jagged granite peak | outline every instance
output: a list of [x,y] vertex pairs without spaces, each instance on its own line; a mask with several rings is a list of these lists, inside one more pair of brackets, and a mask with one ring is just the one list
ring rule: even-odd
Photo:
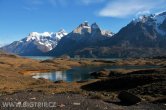
[[16,41],[6,46],[2,47],[3,50],[9,52],[9,53],[13,53],[21,55],[41,55],[41,54],[49,51],[56,47],[61,38],[67,35],[67,32],[63,29],[62,29],[57,32],[45,32],[41,33],[35,32],[28,33],[30,34],[26,37],[18,41]]
[[91,34],[92,37],[96,35],[99,35],[97,36],[102,35],[100,27],[96,24],[98,23],[93,23],[91,26],[91,32],[92,36]]
[[89,25],[88,21],[85,21],[79,26],[86,27],[84,28],[89,27]]
[[100,29],[100,28],[96,22],[91,25],[91,29]]
[[80,24],[77,28],[73,30],[73,33],[80,34],[84,34],[91,33],[91,29],[88,22],[86,21],[84,21],[84,22]]
[[[85,21],[82,23],[75,29],[70,33],[74,34],[78,34],[84,36],[91,36],[89,37],[101,36],[101,35],[109,37],[113,36],[114,34],[110,31],[101,30],[101,29],[97,23],[96,22],[90,25],[89,25],[88,21]],[[74,35],[69,35],[72,36]]]

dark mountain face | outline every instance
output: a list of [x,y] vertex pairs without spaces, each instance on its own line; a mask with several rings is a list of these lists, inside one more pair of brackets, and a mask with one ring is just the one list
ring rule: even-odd
[[165,25],[165,20],[159,24],[158,22],[157,24],[157,20],[159,16],[155,17],[148,16],[148,17],[143,19],[143,18],[139,21],[133,21],[125,27],[120,30],[117,34],[110,39],[110,42],[113,42],[112,45],[117,46],[126,46],[140,48],[140,47],[145,48],[143,47],[160,48],[165,48],[166,35],[166,31],[163,30],[159,27],[162,27],[162,29]]
[[[163,13],[158,15],[142,16],[141,18],[134,20],[128,24],[128,25],[123,28],[109,40],[105,41],[107,46],[107,50],[111,50],[109,51],[107,51],[108,56],[115,55],[113,56],[122,57],[138,57],[159,56],[166,55],[166,33],[165,29],[166,23],[166,13]],[[117,48],[118,50],[115,49]]]
[[155,46],[154,43],[155,42],[157,41],[157,36],[153,27],[154,26],[148,26],[142,23],[136,23],[138,24],[131,23],[125,27],[124,28],[120,30],[120,32],[115,35],[111,40],[110,38],[111,45],[113,46],[128,47],[128,46],[131,47],[153,47]]
[[164,30],[165,32],[166,30],[166,18],[163,23],[160,25],[160,29]]
[[80,55],[80,50],[84,49],[87,51],[82,53],[86,54],[83,56],[87,57],[89,53],[90,55],[92,51],[85,48],[90,48],[99,47],[103,45],[102,43],[107,39],[108,39],[113,35],[103,32],[102,34],[102,31],[96,23],[95,23],[90,26],[89,25],[87,22],[85,22],[80,25],[74,30],[66,36],[62,38],[60,42],[59,43],[56,48],[49,52],[49,55],[62,56],[60,55],[66,54],[71,56]]

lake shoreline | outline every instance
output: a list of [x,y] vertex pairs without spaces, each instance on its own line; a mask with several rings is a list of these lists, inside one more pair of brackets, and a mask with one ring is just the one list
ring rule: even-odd
[[[128,82],[123,82],[122,78],[126,78],[130,82],[135,83],[135,81],[140,80],[144,82],[146,78],[154,80],[148,80],[144,83],[129,87],[124,85],[123,87],[128,88],[127,91],[133,94],[137,94],[140,97],[147,102],[158,100],[161,98],[164,98],[165,80],[163,81],[161,86],[159,80],[165,77],[165,68],[161,68],[138,70],[127,70],[123,69],[116,71],[109,71],[108,74],[100,74],[101,76],[96,79],[87,81],[81,81],[66,83],[68,82],[57,82],[55,83],[45,79],[34,79],[30,76],[20,74],[20,72],[29,74],[29,72],[39,71],[42,70],[46,71],[53,70],[66,70],[76,66],[77,67],[81,66],[86,65],[86,66],[91,65],[99,66],[104,64],[111,65],[117,65],[121,66],[126,65],[154,65],[164,67],[166,66],[166,59],[127,59],[119,60],[108,62],[93,60],[85,60],[79,61],[81,60],[61,59],[48,60],[40,61],[34,60],[17,56],[5,55],[0,55],[0,74],[1,78],[0,83],[1,83],[0,88],[0,92],[1,96],[7,96],[8,94],[12,94],[19,93],[27,91],[31,92],[35,92],[47,94],[67,93],[72,94],[80,94],[84,96],[88,96],[89,98],[93,98],[106,101],[110,100],[115,101],[119,99],[117,97],[121,89],[116,89],[113,91],[106,88],[111,88],[115,86],[106,85],[110,82],[122,81],[122,85]],[[98,90],[100,86],[101,87],[107,87],[103,89]],[[149,75],[148,76],[149,72],[153,72],[153,75]],[[153,86],[151,89],[151,82]],[[97,89],[93,88],[94,87],[98,87]],[[132,75],[132,81],[130,78]],[[144,92],[148,90],[148,93]],[[139,74],[137,73],[141,73],[144,75]],[[145,77],[145,79],[141,78]],[[93,87],[90,85],[94,85]],[[155,92],[155,90],[159,90]]]

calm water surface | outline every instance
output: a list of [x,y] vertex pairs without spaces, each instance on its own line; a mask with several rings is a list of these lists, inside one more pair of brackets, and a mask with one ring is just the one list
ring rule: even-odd
[[[55,58],[56,57],[46,56],[23,56],[23,57],[32,59],[37,60],[46,60]],[[101,60],[112,61],[121,59],[123,58],[97,58],[97,60]],[[95,60],[95,58],[94,58],[82,58],[82,60],[88,60],[86,59]],[[71,59],[79,60],[80,59],[72,58]]]
[[111,70],[118,69],[139,69],[158,68],[155,66],[97,66],[99,67],[93,66],[86,66],[84,67],[75,67],[69,70],[63,71],[45,72],[47,73],[34,73],[32,77],[37,79],[39,78],[43,78],[48,79],[52,81],[58,81],[62,80],[67,82],[71,82],[78,81],[88,80],[92,78],[90,75],[91,72],[100,71],[98,70],[105,69]]
[[44,60],[53,59],[55,57],[45,56],[23,56],[23,57],[32,59],[37,60]]
[[[88,80],[92,78],[90,75],[91,72],[100,71],[102,69],[114,70],[115,69],[141,69],[156,68],[156,66],[85,66],[83,67],[75,67],[69,70],[63,71],[57,71],[41,73],[35,73],[31,75],[33,75],[32,77],[37,79],[39,78],[43,78],[48,79],[52,81],[57,81],[62,80],[67,82],[71,82],[78,81]],[[45,56],[24,56],[24,57],[33,59],[38,60],[42,60],[53,59],[53,57]],[[99,60],[103,60],[110,61],[119,60],[119,58],[110,58],[108,59],[97,59]],[[92,60],[94,60],[93,58]]]

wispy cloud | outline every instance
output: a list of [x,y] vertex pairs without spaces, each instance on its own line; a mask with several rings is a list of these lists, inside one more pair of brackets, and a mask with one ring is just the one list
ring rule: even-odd
[[48,0],[49,3],[55,6],[58,5],[66,6],[67,5],[70,3],[73,3],[85,5],[89,5],[99,3],[101,3],[105,1],[109,1],[107,0]]
[[67,6],[71,4],[72,2],[72,4],[81,5],[79,4],[84,5],[88,5],[101,3],[109,0],[25,0],[26,3],[23,7],[24,10],[28,11],[32,11],[38,9],[40,9],[40,6],[47,5],[49,4],[51,6],[55,6],[53,7],[60,6]]
[[29,10],[28,8],[30,8],[34,6],[39,7],[43,5],[48,5],[49,4],[51,6],[68,6],[66,5],[72,1],[73,1],[74,1],[74,2],[78,0],[74,0],[68,1],[70,0],[26,0],[27,5],[26,3],[27,6],[28,4],[27,8],[23,8]]
[[88,5],[98,3],[104,2],[109,0],[80,0],[83,4]]
[[44,5],[44,1],[46,0],[21,0],[25,2],[24,3],[22,7],[24,10],[29,11],[33,11],[39,9],[40,6]]
[[[163,11],[161,10],[166,10],[166,5],[163,4],[166,4],[166,0],[25,0],[27,1],[29,5],[25,5],[24,8],[26,10],[31,11],[35,9],[39,9],[40,7],[41,6],[46,4],[47,6],[48,4],[51,6],[67,6],[71,4],[71,3],[77,5],[82,5],[89,6],[94,4],[96,5],[100,5],[100,3],[105,4],[107,4],[102,9],[96,9],[96,11],[98,10],[97,15],[107,17],[115,17],[122,18],[127,17],[132,15],[134,16],[138,16],[144,14],[148,14],[152,12]],[[96,12],[93,13],[97,14],[96,13]],[[154,11],[155,10],[157,11]]]
[[148,10],[146,11],[140,11],[136,13],[136,17],[139,17],[141,15],[148,15],[152,13]]
[[166,0],[113,0],[109,1],[107,5],[102,9],[98,12],[99,16],[113,17],[126,17],[131,15],[142,14],[148,13],[155,9],[157,10],[158,9],[165,8],[166,10],[166,5],[164,5],[166,2]]
[[26,1],[28,5],[39,6],[46,4],[49,4],[53,6],[66,6],[70,4],[70,3],[77,4],[88,5],[100,3],[107,1],[110,1],[108,0],[26,0]]

